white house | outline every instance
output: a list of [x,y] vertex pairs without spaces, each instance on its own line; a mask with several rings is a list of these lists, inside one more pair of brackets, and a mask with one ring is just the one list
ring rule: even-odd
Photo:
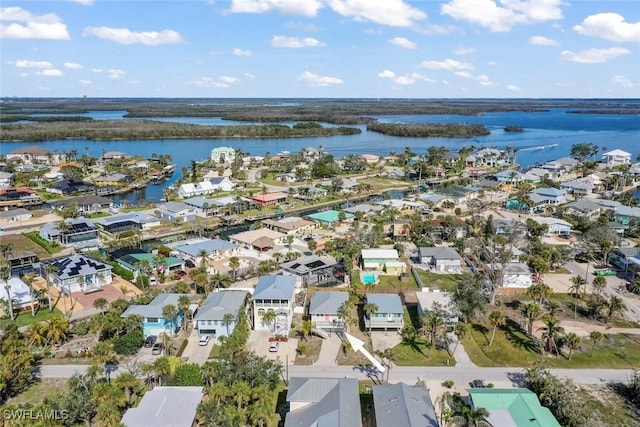
[[49,151],[39,146],[28,146],[15,149],[6,154],[6,158],[8,161],[15,160],[19,160],[26,164],[31,164],[42,163],[52,165],[56,165],[62,161],[64,156],[61,154]]
[[602,154],[602,162],[609,165],[613,165],[630,164],[631,162],[631,154],[622,150],[616,149]]
[[195,220],[196,217],[194,208],[183,203],[179,202],[169,202],[159,206],[158,210],[160,217],[169,221],[173,221],[174,222],[179,220],[185,222]]
[[548,228],[547,236],[558,235],[570,236],[572,228],[570,223],[561,219],[549,217],[536,216],[529,219],[531,219],[539,224],[547,224]]
[[32,218],[32,214],[30,211],[23,208],[16,208],[18,209],[0,211],[0,223],[6,224],[7,223],[18,223]]
[[13,179],[13,173],[5,172],[0,171],[0,188],[6,187],[10,187],[12,183]]
[[527,264],[519,262],[511,262],[504,266],[502,283],[504,288],[529,288],[533,283],[533,273]]
[[230,147],[216,147],[211,151],[211,155],[210,157],[212,162],[219,164],[230,163],[235,159],[236,150]]
[[107,285],[112,283],[112,279],[111,266],[95,260],[81,254],[75,254],[68,257],[58,259],[49,264],[55,268],[49,273],[51,281],[61,292],[68,294],[76,292],[81,292],[88,293],[101,290],[103,285]]
[[448,247],[419,247],[419,254],[421,264],[429,265],[434,271],[450,273],[460,273],[462,266],[462,258],[454,248]]
[[[261,276],[256,285],[253,295],[253,309],[254,321],[253,325],[255,330],[264,330],[269,329],[275,335],[281,335],[288,336],[293,314],[293,307],[295,300],[296,277],[292,276],[285,276],[273,275],[271,276]],[[263,317],[267,311],[274,311],[276,314],[276,319],[272,322],[264,322]]]
[[182,184],[179,188],[178,193],[180,197],[185,198],[209,194],[219,191],[223,191],[227,192],[232,190],[234,188],[234,184],[226,177],[211,178],[210,180],[196,183],[190,183]]
[[0,279],[0,301],[7,301],[8,297],[7,292],[6,285],[9,284],[9,296],[13,302],[13,307],[14,311],[30,309],[32,302],[32,300],[36,307],[38,306],[38,302],[37,298],[33,298],[29,287],[22,279],[16,276],[14,276],[9,278],[7,283],[4,279]]

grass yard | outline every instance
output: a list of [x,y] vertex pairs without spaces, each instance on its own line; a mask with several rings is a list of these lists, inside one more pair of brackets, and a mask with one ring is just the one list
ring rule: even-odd
[[306,341],[300,337],[298,343],[306,346],[306,350],[303,355],[297,354],[295,360],[294,365],[311,365],[317,361],[320,351],[322,344],[323,339],[315,336],[308,336]]
[[[48,308],[43,308],[36,311],[36,315],[37,316],[33,317],[30,309],[19,313],[18,314],[15,320],[18,327],[28,326],[32,324],[48,320],[56,315],[62,315],[61,311],[55,308],[53,311],[49,311]],[[0,320],[0,328],[6,325],[12,321],[8,318],[4,318]]]
[[590,418],[594,425],[598,425],[612,427],[619,427],[636,426],[640,417],[640,410],[627,402],[625,399],[613,390],[606,386],[588,386],[590,388],[578,387],[576,391],[581,400],[591,413]]
[[44,259],[50,256],[48,252],[44,248],[27,237],[23,235],[19,234],[10,234],[2,237],[2,242],[4,243],[11,244],[13,251],[17,252],[21,252],[26,251],[35,253],[39,259]]
[[[612,335],[606,335],[602,342],[596,347],[592,357],[591,355],[592,343],[587,339],[582,341],[582,349],[574,351],[570,361],[564,356],[552,358],[551,363],[552,367],[565,368],[602,368],[621,369],[638,368],[640,365],[640,336],[628,334],[616,334]],[[563,352],[568,355],[566,348]]]
[[414,269],[420,279],[424,287],[435,289],[437,289],[448,292],[454,292],[463,276],[458,274],[440,274],[420,269]]
[[368,178],[359,179],[358,183],[363,184],[370,184],[373,188],[373,192],[389,188],[404,188],[408,187],[407,182],[401,181],[392,180],[388,178],[376,177],[368,177]]
[[219,357],[221,348],[221,345],[217,344],[213,344],[209,355],[208,358],[209,360],[213,359],[217,359]]
[[31,385],[30,387],[20,394],[7,400],[7,405],[21,405],[30,404],[35,406],[42,403],[47,398],[51,398],[63,390],[60,390],[66,388],[66,379],[44,379],[46,380],[39,381]]
[[454,358],[449,355],[447,351],[439,348],[433,348],[429,346],[426,338],[419,338],[413,343],[401,343],[395,346],[392,350],[396,359],[395,363],[399,366],[454,366],[456,363]]
[[95,213],[86,214],[85,217],[87,218],[94,219],[107,217],[111,216],[111,213],[107,212],[97,212]]
[[120,212],[123,213],[135,212],[140,211],[148,210],[154,208],[151,206],[138,206],[134,207],[120,208]]
[[[337,366],[364,366],[371,365],[371,362],[364,356],[360,352],[356,352],[349,348],[344,351],[342,346],[338,352],[336,359]],[[373,353],[372,345],[370,337],[361,330],[354,326],[350,326],[348,333],[361,340],[365,343],[364,345],[365,349],[371,353]]]
[[24,236],[43,249],[48,253],[45,258],[49,256],[49,254],[55,254],[62,251],[64,248],[60,245],[56,244],[56,245],[51,244],[50,242],[42,238],[37,231],[32,231],[34,232],[29,232],[23,233],[23,237]]

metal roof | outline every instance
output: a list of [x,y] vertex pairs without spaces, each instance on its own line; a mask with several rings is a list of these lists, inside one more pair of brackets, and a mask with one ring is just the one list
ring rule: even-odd
[[191,256],[196,257],[200,256],[200,251],[205,250],[208,254],[218,251],[222,251],[231,250],[237,248],[235,244],[225,240],[219,239],[213,239],[195,243],[188,243],[176,246],[175,249],[179,251],[187,254]]
[[456,249],[451,247],[420,247],[419,252],[421,257],[433,257],[437,259],[449,259],[458,260],[462,259]]
[[316,291],[311,298],[309,310],[309,314],[337,314],[338,310],[348,299],[348,292],[332,291]]
[[288,300],[293,299],[296,282],[296,278],[292,276],[274,275],[276,276],[260,276],[253,295],[253,300],[275,299]]
[[351,427],[361,425],[362,419],[357,378],[326,379],[306,378],[291,378],[286,400],[293,402],[309,402],[305,406],[288,413],[285,419],[285,427]]
[[146,427],[150,426],[159,427],[191,427],[195,419],[197,408],[203,396],[202,387],[156,386],[153,390],[146,392],[138,407],[128,409],[120,422],[128,427]]
[[[488,421],[493,425],[511,425],[519,427],[523,426],[530,427],[560,427],[560,425],[548,408],[541,405],[536,394],[529,390],[524,388],[505,389],[485,388],[468,389],[472,405],[475,408],[481,407],[486,408],[489,412]],[[513,424],[499,423],[501,420],[510,419]]]
[[374,403],[376,423],[377,427],[438,427],[437,418],[428,392],[426,388],[422,386],[410,386],[403,383],[388,385],[375,385],[372,387]]
[[310,256],[303,257],[292,261],[285,262],[280,264],[281,268],[296,274],[301,275],[307,274],[314,271],[323,269],[338,264],[334,259],[327,257],[319,257],[315,255]]
[[378,308],[377,313],[403,313],[404,309],[399,295],[393,294],[367,294],[366,297],[367,303],[377,304]]
[[217,292],[211,293],[207,298],[202,306],[198,311],[193,320],[224,320],[224,316],[227,314],[232,314],[236,319],[239,311],[246,300],[248,292],[241,290],[224,290]]
[[170,305],[174,305],[177,309],[180,297],[188,294],[166,293],[161,293],[154,298],[148,305],[130,305],[121,315],[122,318],[132,315],[138,315],[144,317],[154,317],[161,318],[163,317],[162,312],[163,307]]

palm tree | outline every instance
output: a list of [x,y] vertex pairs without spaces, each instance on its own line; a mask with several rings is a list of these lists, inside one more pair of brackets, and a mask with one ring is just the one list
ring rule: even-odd
[[592,331],[589,335],[592,345],[592,346],[591,354],[592,358],[595,350],[595,347],[603,340],[604,336],[602,332],[598,331]]
[[482,408],[472,408],[465,405],[462,408],[462,416],[464,417],[467,426],[472,426],[476,427],[480,426],[484,421],[486,426],[485,420],[489,415],[488,409]]
[[50,319],[46,323],[46,336],[48,341],[52,344],[60,344],[65,340],[68,335],[69,331],[69,322],[60,315],[56,315]]
[[48,303],[50,312],[53,311],[53,306],[51,292],[51,286],[53,285],[52,276],[54,274],[58,271],[58,267],[53,264],[51,264],[46,267],[46,270],[47,274],[46,281],[48,297]]
[[47,338],[47,325],[44,323],[32,323],[28,328],[26,333],[29,345],[40,347],[45,346],[49,342]]
[[547,312],[547,316],[554,317],[554,318],[562,311],[558,302],[554,301],[547,301],[546,304]]
[[462,322],[458,322],[456,325],[455,329],[455,333],[458,339],[453,350],[454,354],[456,350],[459,343],[469,334],[470,330],[470,325],[467,323]]
[[13,299],[11,293],[11,286],[9,282],[11,275],[11,269],[9,263],[4,259],[2,258],[0,268],[0,277],[3,281],[7,297],[8,309],[12,322],[15,318],[13,303]]
[[369,320],[368,328],[369,336],[371,336],[372,326],[373,321],[372,316],[373,314],[378,312],[379,308],[377,304],[373,303],[368,303],[364,305],[363,310],[364,312],[367,316]]
[[209,253],[204,249],[203,249],[199,251],[198,256],[199,258],[200,256],[200,267],[205,268],[206,268],[209,258]]
[[33,283],[35,280],[35,274],[31,273],[29,273],[25,275],[24,274],[23,279],[24,283],[28,286],[29,290],[30,304],[32,315],[34,318],[36,314],[35,309],[34,298]]
[[582,292],[582,288],[586,285],[587,281],[581,276],[573,276],[571,279],[572,285],[568,288],[569,293],[574,299],[574,318],[577,318],[577,310],[578,300]]
[[389,381],[390,371],[393,367],[395,362],[397,362],[397,358],[395,354],[392,349],[388,348],[382,351],[375,351],[374,354],[380,357],[382,365],[386,368],[386,383],[390,382]]
[[430,348],[430,352],[436,342],[437,338],[443,334],[445,330],[446,326],[444,320],[438,312],[432,311],[422,318],[422,326],[421,330],[429,336]]
[[143,395],[145,391],[143,384],[136,378],[134,374],[130,373],[123,373],[116,378],[113,383],[116,387],[124,392],[127,407],[132,407],[136,399]]
[[342,321],[345,333],[349,331],[348,325],[352,322],[353,318],[351,314],[351,308],[348,302],[344,302],[337,310],[337,315],[338,319]]
[[230,257],[229,261],[229,265],[233,272],[233,278],[235,281],[236,277],[236,272],[237,270],[240,266],[239,258],[236,256],[232,256],[234,257]]
[[225,325],[226,329],[226,336],[229,337],[230,335],[230,325],[234,320],[234,315],[231,313],[225,313],[223,316],[223,321]]
[[543,347],[548,351],[554,350],[557,357],[559,354],[559,350],[557,345],[557,341],[560,336],[564,333],[564,328],[560,326],[560,320],[550,317],[545,317],[543,320],[545,325],[540,328],[542,332],[541,338],[542,338],[544,344]]
[[173,340],[170,335],[165,332],[163,332],[159,334],[160,341],[163,346],[165,354],[168,356],[170,356],[172,352],[173,344]]
[[262,319],[263,324],[266,324],[273,333],[273,326],[277,317],[277,316],[276,312],[270,309],[263,314]]
[[592,282],[593,292],[599,295],[601,295],[606,287],[607,285],[607,280],[605,276],[596,276],[593,280]]
[[176,318],[178,314],[178,310],[175,305],[170,304],[163,307],[162,310],[163,319],[167,322],[166,323],[170,325],[170,334],[173,334],[175,318]]
[[552,292],[551,288],[547,285],[541,282],[539,283],[535,283],[527,289],[527,294],[532,297],[534,301],[537,299],[540,306],[543,302]]
[[234,281],[231,277],[225,274],[216,273],[209,278],[208,284],[205,288],[206,297],[214,289],[227,288]]
[[494,339],[496,331],[498,326],[502,326],[506,323],[506,318],[503,312],[498,310],[494,310],[489,315],[489,319],[493,326],[493,330],[491,339],[489,343],[489,348],[491,347]]
[[523,316],[526,320],[528,325],[528,333],[531,337],[533,334],[533,322],[539,318],[541,313],[541,310],[539,305],[533,302],[528,304],[524,305],[521,311]]
[[104,317],[105,314],[105,310],[109,305],[109,303],[105,298],[101,297],[96,299],[93,303],[93,307],[100,311]]
[[186,314],[190,313],[189,308],[189,306],[192,304],[188,295],[181,295],[178,300],[178,307],[179,311],[182,311],[185,321],[183,321],[183,326],[186,330],[189,323],[188,315]]
[[606,323],[608,323],[615,314],[622,312],[626,310],[626,306],[621,298],[614,295],[611,295],[609,300],[607,304],[607,309],[608,315],[607,313]]
[[572,332],[566,335],[563,340],[564,345],[569,349],[568,360],[571,360],[573,350],[575,350],[579,348],[580,347],[581,339],[578,335]]

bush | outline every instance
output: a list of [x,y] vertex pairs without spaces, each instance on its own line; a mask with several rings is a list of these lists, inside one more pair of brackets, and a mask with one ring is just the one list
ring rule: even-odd
[[72,334],[80,336],[84,336],[88,334],[89,332],[89,321],[85,320],[81,320],[81,321],[74,322],[71,326],[70,331]]
[[60,252],[63,248],[59,244],[50,242],[44,239],[39,235],[37,231],[28,232],[22,234],[29,239],[43,248],[50,254],[54,254]]
[[178,386],[204,386],[204,379],[199,365],[195,363],[187,363],[179,366],[176,370],[174,378],[173,385]]
[[117,354],[122,355],[132,355],[136,353],[141,347],[143,345],[144,339],[143,335],[141,331],[133,331],[135,332],[130,332],[118,337],[115,337],[112,341],[114,350]]
[[454,381],[450,380],[447,380],[442,383],[443,388],[444,387],[450,389],[454,386]]
[[134,279],[134,275],[133,272],[123,267],[116,262],[114,261],[108,261],[107,263],[111,266],[113,267],[112,272],[117,275],[128,281],[132,281]]

